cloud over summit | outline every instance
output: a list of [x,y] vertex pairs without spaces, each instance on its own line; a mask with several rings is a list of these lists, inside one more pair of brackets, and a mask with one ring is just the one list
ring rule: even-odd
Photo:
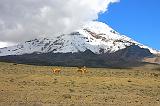
[[95,20],[98,18],[98,14],[107,11],[108,5],[111,3],[118,2],[118,0],[0,0],[0,43],[1,41],[8,42],[19,42],[38,37],[43,37],[52,36],[64,33],[67,33],[74,30],[78,28],[82,25],[86,23],[84,22]]

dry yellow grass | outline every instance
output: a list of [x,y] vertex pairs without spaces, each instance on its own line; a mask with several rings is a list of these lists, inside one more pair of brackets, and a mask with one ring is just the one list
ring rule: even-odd
[[160,106],[160,70],[158,70],[160,66],[152,65],[148,65],[141,67],[137,67],[129,69],[120,69],[98,68],[87,68],[88,73],[82,74],[78,73],[76,67],[58,67],[62,70],[61,73],[54,74],[51,69],[56,67],[39,66],[25,65],[9,63],[5,63],[1,62],[0,65],[0,106],[60,106]]

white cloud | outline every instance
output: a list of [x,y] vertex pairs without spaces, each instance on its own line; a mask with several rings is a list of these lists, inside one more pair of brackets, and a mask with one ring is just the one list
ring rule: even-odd
[[[0,0],[0,41],[7,42],[19,42],[38,37],[55,36],[59,34],[66,33],[67,33],[74,30],[78,28],[87,21],[89,21],[94,20],[98,18],[98,14],[107,11],[108,5],[111,3],[118,2],[118,0]],[[1,43],[0,46],[2,45]]]
[[10,46],[15,45],[14,43],[6,42],[0,42],[0,48],[6,47]]

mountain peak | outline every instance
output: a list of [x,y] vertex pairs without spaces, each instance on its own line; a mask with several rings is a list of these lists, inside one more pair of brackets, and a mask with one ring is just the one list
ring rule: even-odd
[[90,30],[95,32],[96,33],[104,33],[113,32],[118,34],[118,33],[106,24],[102,22],[95,21],[91,21],[89,22],[83,26],[83,28],[90,29]]

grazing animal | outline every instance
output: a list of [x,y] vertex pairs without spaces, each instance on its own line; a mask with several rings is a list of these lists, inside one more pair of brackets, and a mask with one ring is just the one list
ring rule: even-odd
[[78,68],[77,72],[81,72],[79,73],[83,74],[87,72],[87,70],[85,66],[83,67],[76,67]]
[[61,69],[57,68],[53,69],[52,68],[53,73],[60,73],[61,71]]

